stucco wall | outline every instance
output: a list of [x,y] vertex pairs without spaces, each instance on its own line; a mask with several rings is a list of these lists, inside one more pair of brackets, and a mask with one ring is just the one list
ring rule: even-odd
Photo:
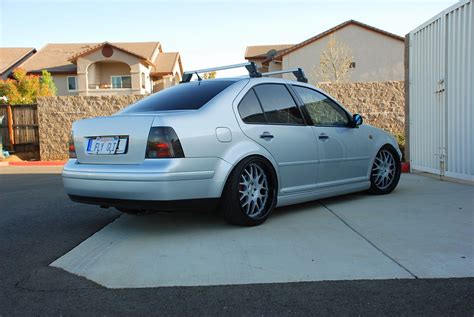
[[[78,94],[82,96],[93,94],[94,90],[89,91],[88,89],[89,80],[88,75],[89,67],[95,63],[102,62],[109,62],[124,63],[131,68],[126,73],[131,75],[132,79],[132,94],[141,94],[146,92],[141,87],[141,72],[149,72],[148,67],[143,67],[141,60],[137,57],[117,49],[113,49],[113,55],[110,57],[103,56],[102,51],[99,50],[78,58],[77,63],[78,85]],[[105,82],[110,82],[110,77],[109,79]],[[101,65],[97,66],[101,68]],[[100,73],[98,69],[96,71]]]
[[351,112],[361,114],[365,123],[372,125],[390,132],[394,135],[404,135],[404,129],[405,118],[404,109],[405,104],[404,93],[404,81],[390,81],[386,82],[345,83],[334,84],[336,83],[321,83],[317,86],[339,101]]
[[[111,76],[130,76],[130,68],[127,64],[119,62],[103,62],[101,63],[96,63],[98,71],[99,82],[96,82],[97,85],[104,84],[112,85]],[[91,82],[88,83],[91,84]]]
[[88,88],[90,89],[100,85],[100,73],[99,63],[93,63],[95,64],[91,64],[88,68],[88,75],[87,73],[88,79]]
[[143,95],[127,95],[123,96],[72,96],[44,97],[38,98],[38,116],[40,147],[40,156],[41,160],[64,160],[68,158],[67,142],[68,142],[72,124],[74,121],[86,118],[100,116],[107,116],[114,113],[144,97]]
[[[356,64],[355,68],[349,70],[349,82],[404,80],[404,42],[355,25],[349,25],[333,33],[336,40],[345,43],[350,49],[354,58],[353,60]],[[301,67],[311,83],[316,83],[320,81],[319,70],[319,66],[321,53],[325,50],[330,37],[326,36],[312,43],[302,47],[284,56],[282,62],[283,69]]]
[[52,77],[57,89],[57,94],[58,96],[62,96],[77,95],[77,91],[73,91],[73,92],[68,91],[68,86],[67,77],[70,76],[74,76],[76,75],[71,75],[53,74]]

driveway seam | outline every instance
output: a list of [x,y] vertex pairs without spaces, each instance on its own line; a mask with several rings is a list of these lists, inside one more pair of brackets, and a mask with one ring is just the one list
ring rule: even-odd
[[374,243],[371,241],[346,221],[334,211],[323,203],[319,203],[337,218],[350,229],[377,250],[397,265],[404,270],[414,278],[418,280],[418,276],[417,276],[406,267],[400,263],[384,251]]

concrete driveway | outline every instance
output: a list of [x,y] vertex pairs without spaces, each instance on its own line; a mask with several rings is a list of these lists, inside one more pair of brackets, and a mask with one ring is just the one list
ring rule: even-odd
[[[198,212],[161,213],[145,216],[122,216],[55,261],[50,265],[87,278],[109,288],[125,288],[171,286],[198,286],[332,280],[474,277],[474,187],[439,180],[419,175],[404,174],[398,187],[392,194],[384,196],[372,196],[362,193],[277,209],[265,224],[251,228],[232,227],[212,215]],[[103,212],[97,207],[97,213]]]

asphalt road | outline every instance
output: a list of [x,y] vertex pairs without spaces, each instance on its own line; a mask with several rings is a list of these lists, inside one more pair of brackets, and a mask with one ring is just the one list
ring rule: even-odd
[[242,285],[234,286],[176,287],[133,289],[107,289],[92,282],[48,265],[119,216],[117,212],[70,202],[63,192],[60,175],[53,169],[42,169],[47,173],[19,174],[25,170],[18,168],[0,168],[0,316],[23,315],[230,315],[312,315],[316,314],[331,315],[451,315],[472,316],[474,312],[474,278],[444,279],[375,280]]

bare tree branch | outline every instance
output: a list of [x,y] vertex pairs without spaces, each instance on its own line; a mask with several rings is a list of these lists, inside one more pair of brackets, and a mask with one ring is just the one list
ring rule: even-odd
[[347,45],[340,41],[336,41],[334,34],[331,34],[328,43],[325,50],[322,53],[320,57],[320,69],[316,72],[316,76],[322,80],[320,81],[333,82],[343,82],[349,80],[349,73],[350,63],[354,60],[350,49]]

